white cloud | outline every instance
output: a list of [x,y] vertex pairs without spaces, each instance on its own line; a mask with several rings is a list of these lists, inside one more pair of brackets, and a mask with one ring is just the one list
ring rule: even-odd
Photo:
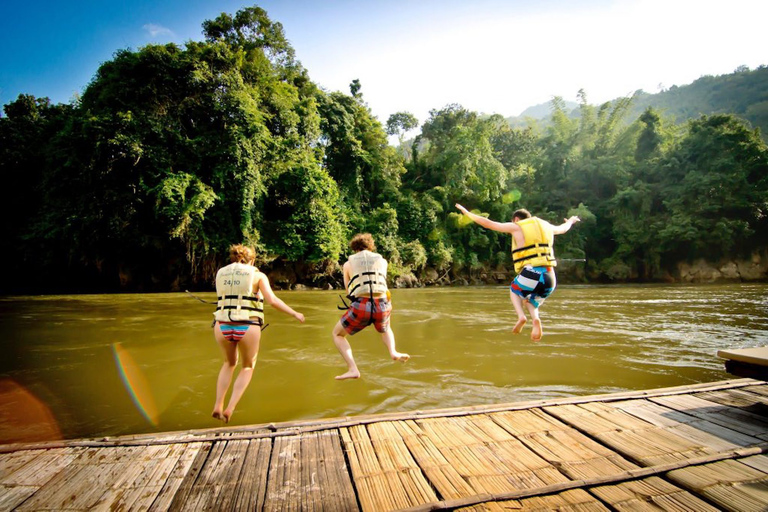
[[143,25],[143,29],[148,32],[151,37],[155,38],[159,36],[168,36],[172,37],[175,36],[174,32],[170,29],[161,25],[156,24],[152,23],[147,24]]

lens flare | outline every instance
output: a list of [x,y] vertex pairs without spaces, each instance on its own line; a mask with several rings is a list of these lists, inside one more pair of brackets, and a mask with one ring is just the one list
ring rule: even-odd
[[23,386],[8,378],[1,378],[0,383],[0,443],[12,443],[50,441],[63,439],[62,433],[54,416],[48,406]]
[[115,362],[123,383],[133,402],[144,417],[149,422],[154,426],[157,426],[159,422],[157,409],[147,381],[139,367],[127,350],[123,348],[119,342],[115,342],[112,346]]
[[506,193],[502,197],[502,204],[510,204],[514,202],[519,201],[522,195],[520,191],[516,189]]

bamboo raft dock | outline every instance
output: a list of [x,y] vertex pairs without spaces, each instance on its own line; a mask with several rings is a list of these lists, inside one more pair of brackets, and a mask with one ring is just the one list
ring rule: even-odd
[[541,401],[180,432],[26,444],[0,445],[0,510],[326,510],[330,511],[451,510],[768,510],[768,382],[738,379],[679,387]]

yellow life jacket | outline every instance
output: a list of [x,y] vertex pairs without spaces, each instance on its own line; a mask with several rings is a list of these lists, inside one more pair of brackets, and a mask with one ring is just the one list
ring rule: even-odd
[[525,246],[517,249],[514,236],[512,238],[512,257],[514,264],[515,272],[519,273],[525,266],[529,265],[535,267],[539,266],[552,267],[557,265],[553,249],[554,235],[551,224],[536,217],[532,217],[516,222],[522,229],[525,241]]
[[386,279],[387,271],[387,262],[380,254],[365,250],[351,255],[348,260],[350,264],[350,270],[351,276],[347,288],[347,294],[351,297],[359,297],[379,295],[386,293],[388,290]]
[[260,318],[263,324],[264,317],[263,306],[263,299],[260,294],[253,294],[253,284],[255,280],[257,270],[254,266],[241,263],[233,263],[220,269],[217,273],[216,279],[217,307],[214,313],[215,320],[223,322],[249,321],[253,318]]

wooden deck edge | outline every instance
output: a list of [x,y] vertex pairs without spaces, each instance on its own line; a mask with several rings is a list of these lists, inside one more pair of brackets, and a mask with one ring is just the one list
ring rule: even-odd
[[653,389],[519,402],[435,409],[330,418],[293,421],[232,427],[225,427],[108,437],[64,440],[32,443],[19,443],[0,445],[0,454],[26,450],[44,450],[56,448],[77,447],[139,446],[253,439],[295,435],[306,432],[312,432],[380,422],[484,414],[560,405],[570,405],[589,402],[609,402],[622,400],[668,396],[697,392],[713,391],[765,384],[765,381],[744,378],[738,379]]

